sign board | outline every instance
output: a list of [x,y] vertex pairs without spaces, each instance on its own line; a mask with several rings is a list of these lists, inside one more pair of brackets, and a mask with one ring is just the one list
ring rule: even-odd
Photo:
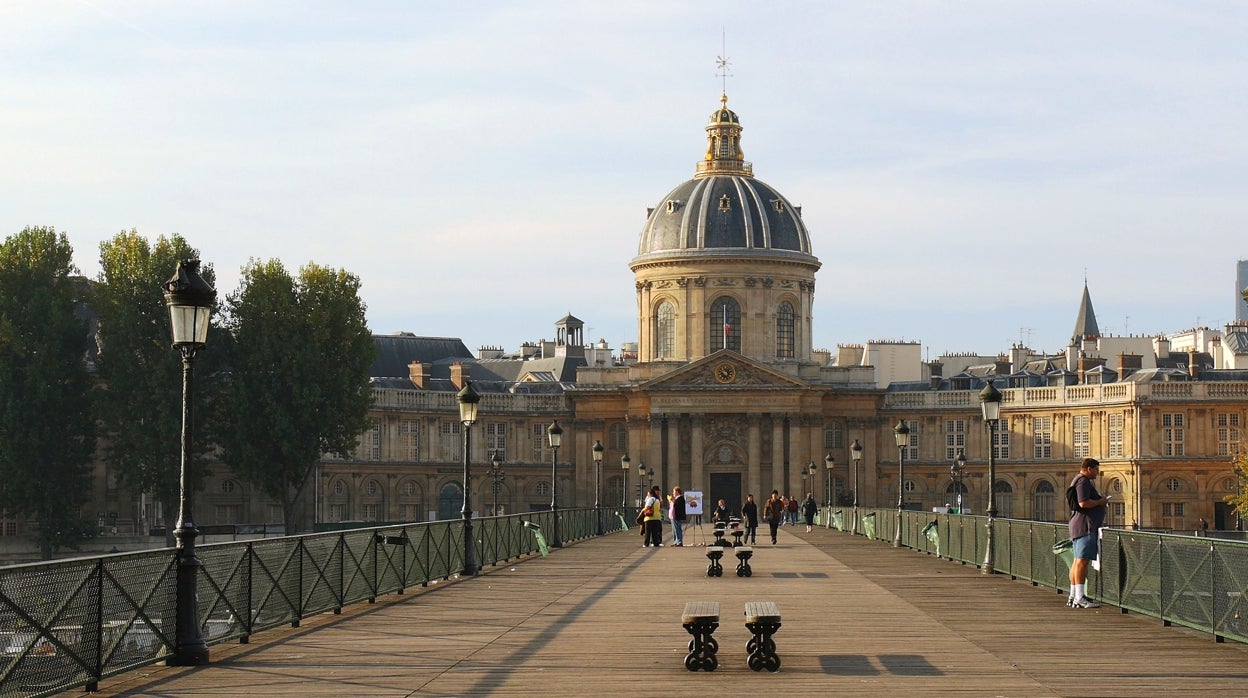
[[704,513],[702,504],[704,496],[702,491],[688,491],[684,493],[686,505],[686,516],[700,516]]

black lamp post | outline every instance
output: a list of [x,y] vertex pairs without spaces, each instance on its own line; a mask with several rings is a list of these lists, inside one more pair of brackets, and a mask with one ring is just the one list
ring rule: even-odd
[[962,514],[962,495],[966,461],[964,450],[960,449],[957,454],[950,469],[950,473],[955,483],[956,493],[956,506],[958,514]]
[[563,432],[556,419],[547,429],[548,437],[552,452],[552,475],[551,490],[552,494],[551,509],[553,520],[553,534],[550,547],[561,548],[562,544],[560,533],[557,492],[557,455]]
[[631,460],[626,452],[621,458],[622,477],[621,500],[621,508],[626,507],[627,501],[627,478],[631,465]]
[[639,495],[637,504],[639,508],[644,505],[645,497],[648,493],[647,485],[645,485],[647,469],[644,462],[639,462],[638,471],[639,478],[638,482]]
[[491,467],[489,474],[492,481],[493,507],[493,516],[499,516],[500,512],[498,502],[498,498],[501,488],[501,483],[505,481],[505,473],[501,468],[502,462],[498,452],[496,451],[492,454]]
[[833,489],[832,487],[835,464],[833,456],[829,453],[824,458],[826,474],[825,483],[825,507],[832,507],[832,495]]
[[463,504],[461,510],[464,538],[464,563],[463,574],[469,576],[477,575],[478,569],[475,558],[472,518],[472,511],[470,501],[471,478],[470,469],[470,429],[477,419],[480,396],[472,387],[471,381],[467,381],[457,395],[461,421],[463,425]]
[[593,459],[595,466],[595,500],[594,504],[596,523],[596,534],[600,536],[603,535],[603,526],[600,508],[601,504],[601,471],[604,454],[604,448],[600,440],[596,440],[591,450]]
[[209,663],[209,651],[202,637],[198,616],[197,575],[202,564],[196,555],[195,546],[198,530],[193,521],[193,502],[192,453],[194,385],[193,364],[197,352],[204,347],[216,296],[215,290],[198,274],[200,260],[186,260],[179,263],[174,276],[163,284],[164,295],[170,314],[173,346],[181,352],[183,367],[183,389],[179,515],[174,534],[177,546],[176,642],[173,654],[167,663],[173,666],[203,665]]
[[984,562],[981,570],[983,574],[992,574],[994,570],[994,539],[995,519],[997,511],[995,503],[995,457],[996,435],[1000,417],[1002,395],[990,381],[980,394],[982,414],[990,433],[990,439],[988,452],[987,513],[987,525],[986,548]]
[[652,490],[653,488],[654,471],[653,468],[647,468],[647,486],[648,490]]
[[904,420],[900,420],[894,428],[895,439],[899,454],[898,496],[897,505],[897,519],[893,547],[901,547],[902,514],[904,507],[904,488],[905,484],[904,471],[904,458],[905,450],[908,445],[908,439],[910,431]]
[[861,463],[863,451],[863,445],[856,439],[850,448],[851,458],[854,465],[854,481],[853,504],[855,510],[859,505],[859,467]]

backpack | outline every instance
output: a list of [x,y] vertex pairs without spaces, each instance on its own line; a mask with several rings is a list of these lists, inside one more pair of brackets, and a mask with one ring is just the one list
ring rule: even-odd
[[[1066,492],[1066,498],[1069,508],[1072,513],[1082,513],[1082,509],[1079,504],[1078,495],[1076,485],[1079,479],[1078,476],[1067,489]],[[1081,474],[1079,477],[1083,477]]]

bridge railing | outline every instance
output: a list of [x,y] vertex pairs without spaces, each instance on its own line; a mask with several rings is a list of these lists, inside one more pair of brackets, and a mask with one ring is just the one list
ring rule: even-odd
[[[176,642],[176,550],[169,549],[0,567],[0,696],[44,696],[77,687],[96,690],[99,679],[170,658]],[[202,565],[198,579],[198,607],[202,638],[210,645],[233,640],[244,642],[254,633],[284,625],[298,626],[301,619],[393,593],[451,578],[463,571],[463,521],[449,520],[196,546]],[[554,525],[553,513],[547,511],[473,519],[476,560],[483,568],[538,552],[536,538],[525,522],[536,524],[548,538]],[[569,542],[596,535],[601,517],[603,533],[619,532],[622,520],[631,522],[635,509],[560,509],[560,538]]]
[[[1161,620],[1166,625],[1177,624],[1209,633],[1218,641],[1229,639],[1248,643],[1248,542],[1205,537],[1107,528],[1102,531],[1100,566],[1089,571],[1088,586],[1096,600]],[[1069,591],[1069,548],[1057,545],[1068,540],[1067,524],[1000,518],[995,519],[993,570],[1065,593]],[[907,511],[901,513],[902,546],[982,568],[987,546],[987,517],[979,516]],[[896,508],[842,508],[838,515],[825,516],[825,525],[890,543],[899,522]]]

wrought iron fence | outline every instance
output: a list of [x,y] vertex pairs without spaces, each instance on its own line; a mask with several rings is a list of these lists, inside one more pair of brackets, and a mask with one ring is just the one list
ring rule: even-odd
[[[1165,625],[1177,624],[1211,634],[1216,642],[1230,639],[1248,643],[1248,542],[1221,539],[1118,529],[1103,529],[1100,569],[1091,568],[1087,584],[1098,601],[1159,619]],[[1062,592],[1069,591],[1069,574],[1068,535],[1066,524],[996,518],[994,571]],[[905,547],[968,564],[983,565],[987,542],[987,517],[906,511],[901,513],[902,543]],[[899,520],[896,508],[843,508],[839,529],[891,543]]]
[[[44,696],[77,687],[96,690],[99,679],[170,658],[176,642],[176,550],[161,550],[0,567],[0,696]],[[337,613],[346,606],[453,577],[463,568],[463,522],[453,520],[197,546],[201,564],[197,596],[202,635],[208,645],[234,640],[244,642],[255,633],[287,624],[297,627],[301,619],[327,612]],[[539,551],[527,520],[549,534],[554,522],[551,511],[474,519],[475,554],[480,566],[496,565]],[[560,509],[561,539],[573,541],[596,535],[600,516],[604,533],[619,531],[635,514],[635,510]]]

